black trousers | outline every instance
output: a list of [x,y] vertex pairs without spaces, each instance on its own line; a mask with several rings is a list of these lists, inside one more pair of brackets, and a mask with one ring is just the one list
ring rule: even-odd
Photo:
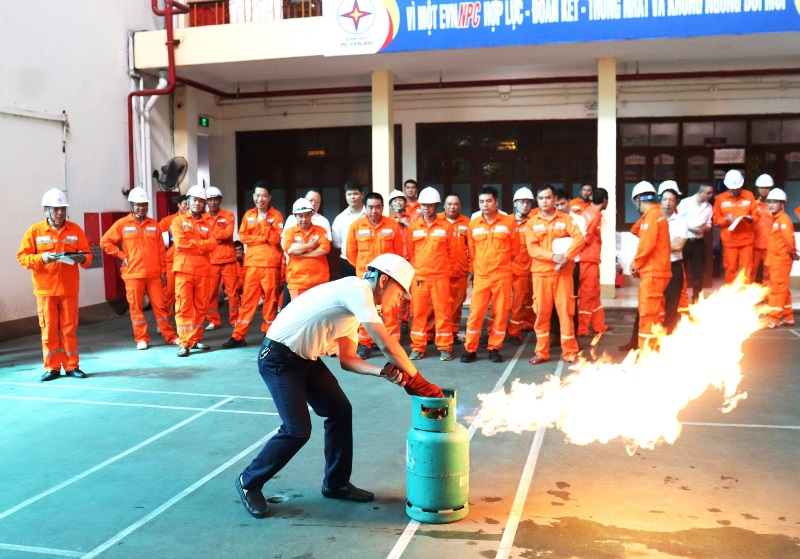
[[683,249],[683,260],[684,266],[691,276],[691,286],[692,290],[691,303],[696,303],[703,289],[703,279],[705,271],[705,244],[704,239],[688,239]]
[[259,454],[242,473],[242,484],[245,489],[259,489],[282,469],[305,444],[311,435],[312,424],[308,409],[309,405],[318,416],[324,417],[324,444],[325,466],[323,485],[328,488],[340,488],[347,484],[351,476],[353,449],[352,420],[352,407],[336,378],[321,360],[307,360],[280,348],[267,347],[266,339],[259,352],[258,369],[270,393],[283,423],[274,436],[269,439]]
[[340,278],[342,278],[356,275],[355,267],[351,264],[345,259],[341,257],[340,268]]
[[671,263],[672,276],[664,292],[665,302],[665,314],[664,327],[667,333],[671,333],[679,321],[680,316],[678,312],[679,303],[684,279],[683,260],[678,260]]

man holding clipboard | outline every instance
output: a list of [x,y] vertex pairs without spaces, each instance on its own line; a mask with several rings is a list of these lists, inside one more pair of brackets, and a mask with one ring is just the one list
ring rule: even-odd
[[69,205],[64,191],[53,188],[44,193],[42,203],[46,219],[31,226],[24,235],[16,258],[22,266],[32,271],[32,278],[42,336],[42,342],[45,371],[41,378],[42,383],[60,377],[62,366],[67,376],[85,379],[86,375],[79,367],[79,355],[76,331],[78,324],[78,299],[80,278],[77,264],[87,269],[93,260],[84,231],[76,223],[66,220],[66,209]]
[[534,366],[546,362],[550,356],[550,317],[554,306],[559,317],[561,334],[562,359],[571,363],[575,361],[579,350],[575,335],[573,318],[575,310],[573,278],[574,258],[585,246],[585,238],[571,217],[555,208],[556,197],[554,188],[550,185],[544,185],[537,190],[537,201],[540,211],[530,219],[526,234],[527,249],[532,258],[531,269],[532,275],[534,310],[536,317],[534,328],[537,339],[534,357],[528,362]]

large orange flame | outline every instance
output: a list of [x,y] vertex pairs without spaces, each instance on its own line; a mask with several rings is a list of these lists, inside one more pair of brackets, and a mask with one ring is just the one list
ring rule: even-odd
[[568,442],[581,445],[597,441],[604,443],[620,437],[631,455],[640,447],[650,449],[663,442],[674,443],[681,431],[678,413],[711,386],[723,392],[722,413],[729,413],[747,394],[738,390],[742,375],[739,363],[742,356],[741,344],[760,327],[759,308],[766,291],[759,285],[746,285],[738,279],[690,308],[690,317],[685,317],[670,336],[659,332],[659,349],[632,351],[622,363],[613,364],[605,354],[595,362],[584,361],[571,368],[572,373],[564,378],[550,376],[542,384],[528,384],[515,380],[507,394],[504,389],[488,394],[479,394],[482,405],[475,421],[485,436],[508,430],[517,433],[548,427],[556,427],[565,433]]

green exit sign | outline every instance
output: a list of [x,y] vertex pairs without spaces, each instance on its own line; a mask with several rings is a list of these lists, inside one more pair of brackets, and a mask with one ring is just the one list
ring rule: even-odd
[[208,117],[204,116],[199,116],[198,119],[198,123],[200,127],[206,127],[206,128],[210,126],[210,120]]

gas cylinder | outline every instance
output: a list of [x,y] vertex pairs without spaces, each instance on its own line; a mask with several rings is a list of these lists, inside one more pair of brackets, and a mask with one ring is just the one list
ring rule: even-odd
[[410,518],[426,523],[451,523],[465,518],[468,513],[469,465],[469,435],[467,429],[456,421],[456,389],[443,389],[444,398],[412,397],[412,426],[408,433],[406,458],[407,472],[407,514]]

